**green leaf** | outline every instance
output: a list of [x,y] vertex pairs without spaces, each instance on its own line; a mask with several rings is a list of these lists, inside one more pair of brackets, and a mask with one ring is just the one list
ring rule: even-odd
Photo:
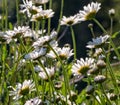
[[111,39],[112,37],[113,39],[117,37],[120,33],[120,31],[116,32],[112,35]]
[[13,28],[13,26],[11,22],[9,22],[9,29],[12,30]]

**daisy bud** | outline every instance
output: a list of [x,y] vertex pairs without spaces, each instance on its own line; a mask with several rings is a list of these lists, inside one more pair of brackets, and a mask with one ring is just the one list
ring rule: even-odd
[[93,24],[89,23],[91,24],[88,24],[88,27],[91,28],[93,27]]
[[117,99],[117,95],[113,93],[109,93],[109,95],[108,96],[111,101],[112,101]]
[[88,94],[92,94],[94,91],[94,87],[92,85],[88,85],[90,86],[87,86],[86,93]]
[[103,75],[99,75],[95,77],[94,80],[96,83],[103,83],[106,79],[107,78]]
[[106,67],[106,63],[102,60],[98,60],[97,64],[98,68],[102,69]]
[[55,88],[58,89],[60,89],[62,86],[62,82],[58,81],[55,83]]
[[115,9],[110,9],[109,12],[110,17],[114,17],[115,13]]
[[74,91],[70,91],[71,97],[69,94],[67,97],[68,99],[73,101],[77,99],[77,95]]
[[97,66],[96,66],[91,69],[89,71],[90,74],[95,74],[99,73],[99,70]]

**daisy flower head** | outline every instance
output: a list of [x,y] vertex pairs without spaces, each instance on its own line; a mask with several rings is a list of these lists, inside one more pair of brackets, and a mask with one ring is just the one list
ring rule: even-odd
[[23,13],[23,15],[26,11],[29,15],[29,7],[30,9],[33,5],[32,1],[30,0],[31,1],[26,0],[22,0],[23,2],[24,3],[20,5],[21,8],[20,13]]
[[22,14],[27,13],[28,17],[30,17],[35,14],[40,13],[38,12],[42,11],[42,6],[40,6],[36,7],[31,0],[30,1],[26,0],[23,0],[23,3],[25,4],[20,5],[21,7],[20,13],[24,13]]
[[90,58],[85,58],[85,61],[82,57],[81,59],[76,61],[77,62],[73,64],[72,69],[72,73],[76,75],[86,74],[88,71],[89,70],[91,69],[94,63],[94,59]]
[[32,0],[33,3],[37,6],[48,3],[50,1],[48,0]]
[[23,27],[19,26],[18,27],[14,27],[14,32],[16,36],[19,35],[24,34],[28,29],[29,31],[29,26],[21,26]]
[[46,66],[44,71],[42,68],[39,68],[40,73],[39,71],[39,77],[44,80],[48,80],[48,79],[53,77],[55,73],[55,71],[54,67],[48,68]]
[[50,43],[56,38],[57,34],[57,32],[56,31],[52,31],[50,35],[43,36],[39,38],[34,42],[32,46],[35,48],[38,48],[46,44],[46,43]]
[[[73,54],[73,49],[70,49],[70,46],[65,46],[62,48],[55,46],[53,47],[57,54],[62,60],[69,59],[74,53]],[[46,57],[50,58],[55,59],[58,57],[56,55],[51,49],[50,52],[46,54]]]
[[5,32],[10,36],[11,36],[11,38],[15,39],[20,37],[24,35],[25,32],[29,30],[29,26],[21,26],[23,27],[19,26],[18,27],[14,27],[14,30],[9,30]]
[[99,11],[101,7],[100,8],[101,4],[102,3],[99,3],[95,2],[97,3],[91,2],[93,3],[89,4],[88,5],[83,7],[84,10],[80,10],[78,14],[79,17],[81,21],[84,21],[93,19],[98,11]]
[[26,101],[24,105],[42,105],[42,100],[40,98],[36,97],[34,98],[33,98],[29,100]]
[[65,25],[69,26],[74,25],[80,22],[79,20],[80,20],[78,16],[76,15],[72,16],[69,17],[63,16],[62,20],[60,21],[60,25]]
[[50,18],[54,16],[54,13],[52,9],[46,9],[48,10],[43,10],[36,14],[32,16],[31,21],[41,21],[42,19],[46,19]]
[[13,99],[16,100],[17,100],[23,97],[23,96],[28,94],[32,92],[33,91],[35,91],[35,85],[33,81],[31,80],[25,80],[22,84],[20,83],[17,84],[15,88],[14,89],[11,85],[11,88],[14,90],[9,92],[11,93],[8,95],[13,96],[14,96]]
[[35,60],[45,55],[47,50],[48,49],[43,47],[39,49],[36,49],[33,51],[25,55],[25,59],[28,60]]
[[57,52],[58,52],[58,56],[62,59],[65,60],[63,59],[67,59],[71,57],[74,53],[73,52],[73,48],[71,51],[70,46],[64,46],[63,48],[59,48]]
[[91,42],[90,40],[87,44],[89,44],[85,47],[90,48],[99,48],[103,46],[109,38],[111,36],[107,35],[104,35],[106,36],[102,36],[95,38],[93,38]]
[[0,32],[0,43],[5,43],[3,42],[8,43],[12,40],[11,35],[10,35],[5,32]]
[[115,14],[115,9],[110,9],[109,12],[109,16],[113,17]]

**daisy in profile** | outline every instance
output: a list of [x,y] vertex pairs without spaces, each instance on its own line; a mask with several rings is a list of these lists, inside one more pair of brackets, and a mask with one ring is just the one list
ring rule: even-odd
[[42,100],[40,98],[36,97],[34,98],[33,98],[29,100],[26,101],[24,105],[42,105]]
[[88,5],[83,7],[84,10],[80,10],[78,14],[78,16],[82,22],[83,21],[90,20],[94,18],[96,14],[100,9],[101,7],[100,8],[101,4],[96,2],[97,3],[91,2],[93,3],[89,4]]
[[[59,57],[63,60],[65,59],[69,59],[74,53],[73,54],[73,50],[70,49],[70,46],[65,46],[62,48],[58,47],[54,47],[54,49]],[[46,56],[49,58],[56,59],[57,57],[53,51],[52,50],[48,53],[47,54]]]
[[12,40],[11,35],[9,35],[5,32],[0,32],[0,43],[8,43]]
[[52,31],[50,35],[43,36],[39,38],[34,42],[32,46],[35,48],[38,48],[46,44],[47,43],[49,43],[54,40],[55,37],[56,39],[57,33],[56,31]]
[[88,70],[90,70],[92,67],[94,63],[94,59],[90,58],[85,58],[85,61],[82,57],[81,59],[76,61],[77,62],[73,64],[72,69],[72,73],[76,75],[78,75],[87,74]]
[[106,36],[102,36],[95,38],[93,38],[91,42],[90,40],[87,44],[89,44],[85,47],[90,48],[99,48],[103,46],[109,38],[109,35],[104,35]]
[[45,55],[47,50],[47,48],[45,48],[41,47],[43,48],[33,50],[33,51],[25,55],[25,59],[28,60],[35,60]]
[[41,21],[42,19],[46,19],[50,18],[54,16],[54,13],[52,9],[46,9],[48,10],[43,10],[36,14],[32,16],[31,21]]
[[31,80],[25,80],[22,84],[20,83],[17,84],[15,88],[11,86],[8,88],[12,88],[14,90],[9,92],[11,93],[8,95],[13,96],[14,96],[13,99],[16,100],[17,100],[23,97],[23,96],[28,94],[32,92],[33,91],[35,91],[35,85],[33,81]]
[[[42,69],[39,65],[37,69],[40,69],[37,71],[41,71],[39,73],[39,77],[44,80],[48,80],[48,79],[53,77],[55,73],[55,71],[54,67],[48,68],[46,66],[44,71],[43,68]],[[46,71],[45,72],[45,70],[46,70]]]
[[62,20],[60,21],[60,25],[65,25],[69,26],[74,25],[80,22],[79,20],[80,20],[78,16],[76,15],[72,16],[69,17],[63,16]]
[[24,35],[25,32],[29,30],[29,26],[21,26],[23,27],[19,26],[18,27],[14,27],[14,30],[9,30],[5,32],[10,36],[12,37],[10,38],[16,39],[14,38],[18,38]]

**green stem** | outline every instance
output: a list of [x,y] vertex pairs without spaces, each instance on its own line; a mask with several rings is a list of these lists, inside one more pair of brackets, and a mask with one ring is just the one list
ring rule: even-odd
[[116,87],[117,93],[119,93],[119,89],[116,81],[117,80],[115,76],[112,68],[109,61],[110,61],[109,58],[109,56],[107,56],[104,49],[103,48],[103,52],[106,57],[106,63],[107,61],[106,65],[107,63],[107,68],[109,71],[110,75],[112,79],[112,84],[113,82],[114,87]]
[[18,26],[20,21],[19,16],[19,0],[16,0],[16,14],[17,20],[17,24]]
[[76,41],[74,32],[72,26],[70,26],[71,33],[72,37],[73,44],[74,54],[74,61],[76,58]]
[[107,33],[107,32],[104,28],[100,23],[99,21],[94,18],[93,19],[93,20],[101,29],[106,35]]
[[113,27],[113,18],[111,16],[110,21],[110,35],[112,35]]
[[90,27],[91,35],[92,33],[93,38],[95,38],[95,33],[94,35],[93,27]]
[[[55,101],[55,97],[54,92],[55,92],[53,83],[52,83],[51,79],[48,74],[48,73],[45,68],[41,61],[39,59],[39,63],[41,67],[42,67],[48,78],[52,91],[51,90],[51,94],[50,97],[52,94]],[[52,97],[50,98],[52,99]],[[51,101],[52,101],[53,100],[51,100]]]
[[[64,1],[65,0],[61,0],[61,7],[59,19],[60,21],[62,19],[63,13]],[[59,32],[60,28],[60,23],[59,21],[57,29],[57,34]]]
[[66,102],[67,104],[67,89],[69,93],[70,95],[70,92],[69,83],[67,79],[67,75],[64,67],[64,64],[63,64],[61,59],[56,52],[51,46],[48,42],[48,44],[49,48],[53,51],[59,61],[60,61],[63,72],[64,78],[65,90]]
[[[51,18],[49,18],[48,21],[48,35],[50,35],[51,22]],[[52,7],[52,0],[50,0],[49,3],[49,9],[53,8]]]
[[101,104],[97,98],[95,98],[97,97],[92,94],[92,97],[96,100],[99,105],[101,105]]
[[[120,60],[120,55],[117,49],[116,48],[116,47],[111,38],[110,36],[110,43],[114,50],[119,60]],[[95,22],[101,29],[105,34],[109,34],[107,32],[101,24],[94,18],[93,19]]]
[[110,39],[110,43],[114,50],[117,56],[119,61],[120,61],[120,54],[115,45],[114,42],[113,43],[111,36]]
[[7,30],[8,26],[8,2],[9,1],[5,0],[5,19],[6,17],[5,24],[5,30]]
[[109,100],[104,88],[102,84],[100,84],[102,90],[104,95],[105,95],[106,99],[109,104],[110,105],[112,105],[111,101]]

